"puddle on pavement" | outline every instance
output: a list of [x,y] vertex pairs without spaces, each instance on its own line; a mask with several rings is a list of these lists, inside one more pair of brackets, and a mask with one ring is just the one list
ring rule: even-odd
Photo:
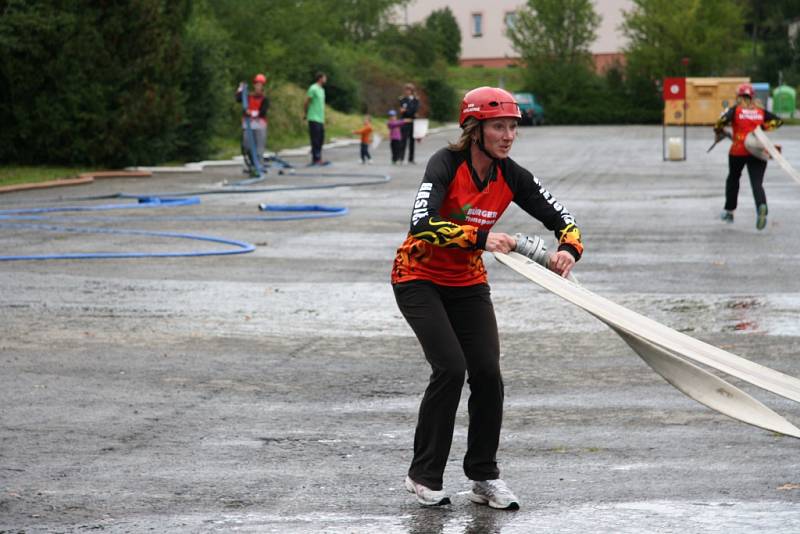
[[775,295],[771,294],[762,297],[721,295],[680,296],[646,295],[628,296],[617,301],[625,306],[674,329],[692,335],[697,332],[709,333],[722,332],[732,332],[746,334],[761,334],[777,336],[800,336],[800,295],[794,294]]
[[462,502],[463,496],[458,493],[453,505],[440,508],[424,508],[404,509],[396,515],[310,513],[299,515],[257,514],[228,514],[202,522],[209,531],[223,531],[276,533],[281,532],[343,534],[364,534],[378,532],[385,534],[526,534],[532,532],[598,532],[638,533],[645,531],[701,531],[709,533],[720,533],[734,531],[795,531],[800,524],[800,519],[792,502],[746,502],[736,501],[702,502],[666,501],[660,500],[611,503],[580,503],[573,505],[535,505],[517,512],[500,511]]

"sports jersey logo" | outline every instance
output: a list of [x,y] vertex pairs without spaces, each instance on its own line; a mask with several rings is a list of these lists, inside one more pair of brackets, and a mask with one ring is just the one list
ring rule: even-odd
[[473,207],[471,204],[467,203],[460,208],[460,212],[452,212],[447,216],[451,219],[471,223],[479,226],[484,225],[494,225],[498,217],[498,211],[486,210],[477,207]]
[[548,190],[544,188],[538,178],[534,175],[533,179],[534,183],[539,187],[539,191],[545,201],[553,207],[559,213],[564,224],[569,225],[574,225],[575,221],[574,217],[570,214],[564,206],[558,202],[556,200]]
[[428,201],[433,184],[429,182],[423,182],[420,186],[415,201],[412,213],[412,225],[416,225],[420,220],[428,216]]
[[743,120],[760,121],[762,118],[762,113],[760,109],[738,108],[738,119]]
[[478,207],[468,208],[466,214],[466,221],[472,223],[479,225],[494,225],[498,217],[498,211],[485,210]]
[[459,212],[451,212],[448,217],[455,220],[466,221],[467,219],[467,211],[471,208],[471,204],[468,203],[461,207]]

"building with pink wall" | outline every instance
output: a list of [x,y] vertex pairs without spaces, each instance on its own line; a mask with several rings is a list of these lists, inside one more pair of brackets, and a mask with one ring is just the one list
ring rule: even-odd
[[[482,0],[460,0],[456,2],[441,0],[411,0],[407,5],[398,9],[395,20],[399,23],[411,24],[423,21],[432,11],[448,7],[454,14],[461,30],[462,42],[461,64],[465,65],[506,66],[517,62],[519,57],[505,33],[508,26],[514,23],[516,10],[527,5],[521,0],[496,0],[489,2]],[[602,72],[616,61],[622,61],[622,51],[626,43],[623,35],[619,28],[623,20],[622,11],[632,8],[633,0],[593,0],[595,10],[602,18],[600,26],[597,31],[597,38],[591,47],[597,69]]]

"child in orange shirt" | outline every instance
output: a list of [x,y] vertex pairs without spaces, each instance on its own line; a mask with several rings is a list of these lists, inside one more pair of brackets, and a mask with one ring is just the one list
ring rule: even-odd
[[364,164],[371,163],[371,156],[369,153],[369,147],[372,141],[372,136],[373,128],[371,124],[371,119],[370,115],[364,115],[364,124],[361,129],[351,132],[361,136],[360,153],[361,163]]

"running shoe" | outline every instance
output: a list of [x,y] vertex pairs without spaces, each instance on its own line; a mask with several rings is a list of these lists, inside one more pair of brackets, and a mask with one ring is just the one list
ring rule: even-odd
[[444,490],[436,491],[414,481],[408,476],[405,479],[405,488],[411,493],[415,494],[418,502],[424,506],[438,506],[451,504],[450,498],[449,498]]
[[768,210],[766,204],[760,204],[758,207],[757,219],[756,223],[756,227],[758,230],[762,230],[765,228],[767,221],[767,216]]
[[516,510],[520,508],[518,499],[511,491],[503,480],[499,479],[494,480],[478,481],[473,481],[472,489],[467,495],[468,499],[479,504],[485,504],[495,509]]
[[723,210],[720,215],[720,219],[723,221],[727,223],[733,223],[734,221],[734,216],[732,211],[728,210]]

